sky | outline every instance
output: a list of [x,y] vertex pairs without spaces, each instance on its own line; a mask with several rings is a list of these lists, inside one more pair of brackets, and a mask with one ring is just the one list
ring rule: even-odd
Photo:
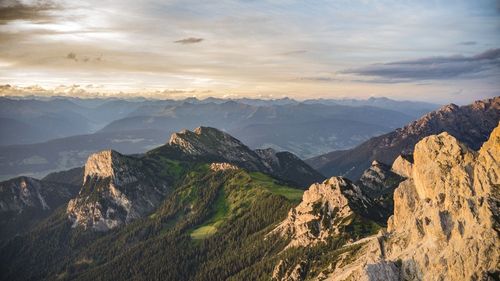
[[0,95],[61,95],[86,96],[107,95],[176,98],[196,96],[273,98],[288,97],[299,99],[322,98],[363,98],[382,96],[397,99],[418,100],[442,103],[454,102],[459,104],[500,95],[500,1],[485,0],[463,1],[412,1],[360,0],[322,1],[184,0],[142,1],[128,0],[30,1],[0,0]]

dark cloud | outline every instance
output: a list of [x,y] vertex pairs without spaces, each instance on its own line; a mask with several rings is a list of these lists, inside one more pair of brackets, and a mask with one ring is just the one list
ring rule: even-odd
[[67,54],[66,58],[71,60],[78,61],[77,56],[75,53],[71,52]]
[[72,52],[71,52],[67,54],[65,58],[70,60],[74,60],[76,62],[80,61],[85,63],[93,61],[96,62],[101,62],[102,60],[102,55],[101,55],[97,57],[92,57],[86,56],[82,57],[78,57],[76,53]]
[[475,45],[478,43],[475,41],[463,41],[465,42],[460,42],[459,45],[464,45],[466,46]]
[[28,5],[23,3],[19,1],[3,1],[0,4],[0,25],[6,24],[11,21],[18,20],[28,20],[36,22],[44,22],[49,21],[53,18],[48,12],[51,10],[57,9],[56,5],[48,1],[37,1],[32,5]]
[[201,38],[189,37],[190,38],[185,38],[180,40],[174,41],[174,43],[185,44],[194,44],[202,42],[205,39]]
[[500,75],[500,49],[491,49],[482,53],[472,56],[455,55],[455,56],[425,58],[413,60],[393,62],[381,64],[375,64],[360,68],[343,71],[342,73],[361,75],[384,79],[391,81],[401,81],[434,80],[459,78],[481,78],[496,75]]

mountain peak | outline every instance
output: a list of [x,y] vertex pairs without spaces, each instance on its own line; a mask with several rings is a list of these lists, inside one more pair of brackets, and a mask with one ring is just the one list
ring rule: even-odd
[[116,178],[115,172],[118,165],[120,164],[122,155],[114,150],[104,150],[99,152],[91,154],[88,158],[84,167],[84,184],[87,180],[87,178],[97,177],[104,178],[110,177],[112,178]]
[[301,187],[306,187],[312,183],[323,180],[323,176],[312,168],[299,158],[293,154],[288,152],[277,152],[273,149],[262,149],[252,150],[237,139],[226,133],[215,128],[202,126],[197,128],[192,131],[186,130],[173,134],[167,144],[149,152],[150,155],[155,154],[159,154],[165,157],[178,160],[197,161],[206,163],[221,162],[226,162],[249,171],[255,171],[262,172]]
[[345,178],[341,177],[332,177],[320,183],[313,184],[304,193],[301,203],[296,207],[290,210],[288,217],[273,230],[270,234],[278,234],[292,239],[287,247],[311,246],[324,241],[329,237],[343,233],[344,228],[350,226],[361,214],[359,211],[366,213],[374,203],[369,198],[365,196],[360,188]]
[[417,143],[414,150],[414,163],[408,166],[408,161],[400,156],[398,165],[405,166],[405,172],[409,177],[398,186],[394,193],[394,214],[388,221],[388,233],[380,235],[360,249],[357,257],[333,271],[329,280],[345,280],[337,277],[349,270],[344,277],[364,280],[373,275],[374,271],[390,273],[404,280],[493,280],[498,268],[500,257],[498,246],[500,242],[498,236],[498,194],[500,159],[500,123],[477,153],[448,133],[428,136]]
[[180,132],[172,134],[170,139],[168,145],[176,147],[185,153],[193,155],[201,155],[209,153],[213,153],[218,149],[222,149],[226,146],[234,148],[244,146],[241,142],[228,134],[214,128],[208,127],[199,127],[191,131],[187,130],[183,130]]

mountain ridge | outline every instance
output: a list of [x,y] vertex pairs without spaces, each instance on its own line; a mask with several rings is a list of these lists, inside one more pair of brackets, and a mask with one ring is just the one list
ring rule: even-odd
[[421,118],[407,125],[392,132],[371,139],[350,150],[336,151],[305,160],[311,166],[327,176],[340,175],[354,179],[358,179],[363,171],[368,168],[371,161],[376,160],[391,164],[401,154],[407,154],[412,152],[414,146],[421,138],[434,134],[439,134],[445,130],[474,149],[478,149],[488,136],[500,119],[500,96],[489,99],[476,101],[472,104],[460,107],[453,104],[443,106],[439,110],[428,113]]

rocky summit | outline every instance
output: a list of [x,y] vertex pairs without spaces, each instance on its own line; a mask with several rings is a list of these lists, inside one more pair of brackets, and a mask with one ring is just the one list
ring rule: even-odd
[[368,242],[344,264],[333,269],[326,280],[498,280],[500,256],[498,231],[499,227],[499,209],[500,197],[498,188],[500,183],[500,125],[492,133],[488,141],[476,152],[446,132],[425,138],[415,145],[413,164],[399,158],[397,170],[403,170],[410,176],[398,186],[394,195],[394,215],[389,219],[387,232]]
[[234,164],[249,171],[257,171],[272,175],[277,178],[287,182],[291,184],[298,185],[305,188],[314,182],[322,181],[325,178],[318,172],[292,153],[286,152],[278,152],[272,149],[262,149],[252,150],[235,138],[228,134],[215,128],[207,127],[198,127],[194,131],[184,130],[178,133],[174,133],[167,144],[151,151],[149,154],[160,154],[170,158],[186,161],[219,162],[225,162]]
[[308,247],[317,243],[324,242],[329,238],[347,232],[346,230],[356,224],[364,223],[371,224],[368,218],[380,216],[375,208],[375,203],[368,197],[364,194],[360,188],[352,183],[347,179],[340,177],[333,177],[322,182],[311,185],[307,191],[305,191],[301,202],[298,206],[290,210],[287,218],[276,227],[270,234],[278,233],[281,236],[291,240],[287,247]]
[[78,226],[103,231],[113,228],[141,217],[155,208],[169,191],[170,183],[168,178],[156,177],[151,177],[155,170],[149,170],[147,164],[140,159],[122,155],[115,151],[107,150],[90,155],[84,167],[84,178],[83,185],[77,197],[69,201],[67,208],[67,214],[74,227]]

